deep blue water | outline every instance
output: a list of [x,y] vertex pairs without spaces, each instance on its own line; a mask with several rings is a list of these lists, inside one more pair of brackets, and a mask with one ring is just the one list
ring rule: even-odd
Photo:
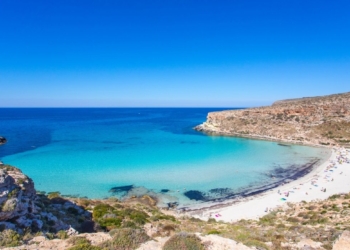
[[204,122],[208,112],[222,110],[224,108],[72,108],[12,109],[0,109],[0,134],[8,139],[8,143],[0,147],[0,157],[4,162],[18,167],[35,181],[37,190],[58,191],[64,194],[103,198],[113,195],[122,196],[123,192],[116,194],[109,192],[110,188],[128,185],[134,185],[133,193],[140,194],[152,191],[159,194],[163,188],[171,190],[160,197],[165,201],[178,201],[183,204],[193,203],[183,194],[190,190],[197,190],[204,193],[215,188],[237,190],[253,185],[259,185],[270,180],[268,173],[278,168],[287,169],[293,166],[300,166],[317,158],[323,160],[328,156],[324,149],[292,145],[287,147],[278,145],[278,143],[238,138],[208,136],[193,130],[194,126]]

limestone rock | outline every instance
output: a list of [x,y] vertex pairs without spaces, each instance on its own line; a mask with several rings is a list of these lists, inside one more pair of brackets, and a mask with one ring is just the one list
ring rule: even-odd
[[0,169],[0,204],[1,208],[0,215],[0,221],[4,221],[16,217],[20,217],[28,213],[33,210],[34,205],[34,201],[36,194],[33,181],[22,173],[20,170],[12,167],[5,168]]
[[333,246],[333,250],[346,250],[350,249],[350,231],[344,231],[337,241],[335,242]]
[[[50,199],[44,195],[37,194],[32,180],[25,175],[17,168],[6,165],[0,165],[0,230],[9,229],[22,233],[26,230],[30,229],[34,233],[39,231],[46,232],[57,232],[61,230],[70,230],[69,233],[76,234],[78,231],[70,226],[73,222],[74,227],[78,227],[82,220],[91,221],[91,213],[83,209],[79,206],[68,200],[62,198]],[[62,204],[58,204],[57,201],[62,202]]]
[[237,110],[230,110],[218,112],[212,112],[208,114],[206,122],[196,127],[197,130],[212,134],[218,134],[281,141],[313,145],[334,145],[339,144],[346,145],[350,145],[350,92],[346,93],[319,97],[295,99],[279,101],[270,106]]

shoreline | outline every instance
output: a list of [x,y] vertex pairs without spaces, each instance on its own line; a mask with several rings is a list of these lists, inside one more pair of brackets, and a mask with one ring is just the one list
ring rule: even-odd
[[[348,150],[342,148],[332,149],[329,159],[324,162],[305,175],[282,186],[278,186],[248,197],[235,199],[225,202],[214,202],[210,204],[199,204],[191,206],[180,214],[185,215],[189,215],[203,220],[207,220],[213,218],[227,222],[232,222],[244,219],[257,219],[263,216],[268,212],[286,206],[288,202],[298,202],[325,199],[332,195],[342,193],[350,192],[350,183],[348,180],[350,177],[350,161],[346,162],[346,160],[339,161],[337,158],[349,160],[350,154]],[[325,188],[325,192],[320,190]]]
[[282,143],[297,145],[305,146],[320,147],[331,148],[337,145],[333,144],[335,145],[327,144],[318,144],[307,141],[306,140],[302,141],[291,140],[280,138],[275,137],[258,135],[250,134],[244,134],[224,131],[220,131],[216,130],[216,128],[209,129],[207,124],[205,122],[201,124],[194,127],[193,129],[206,135],[211,136],[215,136],[232,137],[248,139],[257,140],[268,141]]

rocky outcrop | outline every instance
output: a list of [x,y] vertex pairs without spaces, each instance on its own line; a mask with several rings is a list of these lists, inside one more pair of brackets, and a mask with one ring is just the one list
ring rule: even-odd
[[11,167],[3,167],[0,171],[0,204],[1,208],[0,215],[0,221],[4,221],[18,217],[18,219],[27,214],[35,211],[34,201],[36,196],[33,181],[22,173],[21,171],[15,168]]
[[340,237],[336,240],[333,246],[333,250],[346,250],[350,249],[350,231],[344,231]]
[[0,135],[0,145],[5,144],[7,141],[5,137],[1,137]]
[[91,220],[91,213],[86,211],[72,202],[60,197],[54,197],[50,199],[46,196],[41,194],[37,194],[32,179],[23,174],[19,169],[8,165],[0,165],[0,231],[10,229],[21,233],[25,230],[29,230],[34,233],[39,231],[46,232],[57,232],[61,230],[67,230],[67,233],[74,234],[76,230],[71,227],[71,225],[80,230],[80,226],[77,220],[86,221]]
[[346,145],[350,145],[350,92],[342,94],[338,94],[320,97],[312,97],[286,100],[274,102],[271,106],[245,109],[216,112],[212,112],[208,114],[207,121],[194,128],[197,130],[212,134],[236,136],[290,142],[313,145],[334,145],[339,144]]

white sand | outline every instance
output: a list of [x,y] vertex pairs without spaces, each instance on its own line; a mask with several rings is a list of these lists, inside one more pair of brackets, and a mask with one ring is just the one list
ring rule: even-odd
[[[227,222],[231,222],[243,219],[257,219],[265,215],[267,208],[270,210],[285,206],[287,202],[294,202],[309,201],[321,199],[325,199],[334,194],[345,193],[350,192],[350,151],[339,148],[337,149],[333,149],[329,160],[326,161],[307,175],[297,180],[280,187],[268,191],[262,194],[248,198],[240,202],[231,205],[213,209],[198,211],[188,212],[189,215],[205,220],[209,218],[213,218]],[[326,188],[326,193],[320,190]]]

